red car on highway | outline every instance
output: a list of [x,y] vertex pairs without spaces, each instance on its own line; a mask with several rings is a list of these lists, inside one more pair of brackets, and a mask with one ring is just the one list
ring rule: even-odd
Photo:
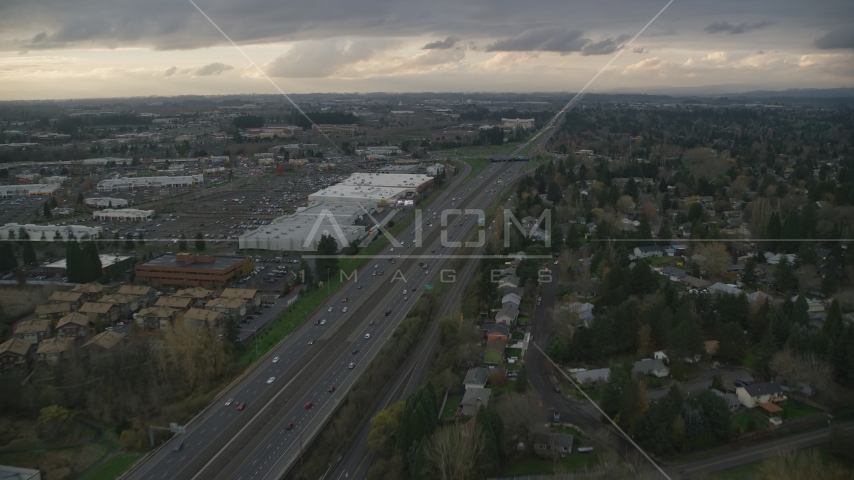
[[305,409],[310,409],[313,405],[313,403],[309,401],[305,405]]
[[285,426],[285,430],[290,430],[294,428],[294,424],[293,423],[289,423]]
[[246,407],[246,403],[244,402],[242,402],[237,405],[237,410],[240,411],[244,410]]
[[336,387],[333,385],[328,388],[328,392],[330,393],[334,392]]

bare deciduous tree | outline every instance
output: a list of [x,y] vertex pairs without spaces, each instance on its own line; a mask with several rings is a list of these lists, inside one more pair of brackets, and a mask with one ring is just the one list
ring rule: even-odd
[[485,437],[479,424],[472,420],[463,424],[457,424],[439,429],[431,438],[430,442],[425,451],[425,473],[430,474],[426,477],[444,480],[475,478],[478,462],[486,447]]
[[817,391],[826,392],[832,391],[834,387],[833,372],[831,365],[817,355],[812,353],[798,354],[787,348],[774,355],[770,365],[773,372],[792,386],[796,386],[802,383],[809,386]]

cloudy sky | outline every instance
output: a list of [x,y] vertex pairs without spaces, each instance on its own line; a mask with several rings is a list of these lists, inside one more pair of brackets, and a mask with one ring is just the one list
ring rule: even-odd
[[[518,91],[577,91],[668,2],[664,0],[419,0],[316,0],[305,2],[262,0],[193,0],[284,92]],[[1,0],[0,5],[0,100],[198,94],[275,93],[263,75],[186,0]],[[592,84],[590,91],[636,91],[657,87],[733,86],[733,90],[854,87],[854,0],[677,0]]]

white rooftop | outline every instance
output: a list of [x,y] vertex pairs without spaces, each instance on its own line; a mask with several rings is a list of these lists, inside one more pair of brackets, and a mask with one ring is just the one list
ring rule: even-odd
[[358,172],[353,174],[341,183],[345,185],[357,185],[374,186],[412,188],[416,188],[432,180],[431,176],[419,174],[391,174],[369,173]]

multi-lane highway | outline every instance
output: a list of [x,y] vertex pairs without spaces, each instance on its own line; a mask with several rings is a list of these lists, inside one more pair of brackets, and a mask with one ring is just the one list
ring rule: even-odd
[[[280,345],[188,425],[186,434],[180,435],[128,474],[128,478],[274,478],[286,469],[298,455],[300,442],[305,443],[320,430],[337,402],[342,397],[417,299],[427,282],[433,282],[439,266],[451,249],[440,243],[440,218],[432,215],[438,210],[487,205],[475,202],[476,194],[486,190],[507,170],[518,168],[518,164],[495,164],[460,189],[460,185],[468,170],[464,171],[433,204],[420,223],[406,230],[400,239],[407,247],[389,247],[330,298],[326,306]],[[444,229],[445,243],[460,240],[463,231],[476,223],[475,215],[463,216],[451,216],[452,226]],[[421,236],[423,247],[412,247],[413,239]],[[401,293],[414,287],[416,292]],[[182,442],[184,448],[172,450]],[[246,407],[238,411],[238,404]]]

